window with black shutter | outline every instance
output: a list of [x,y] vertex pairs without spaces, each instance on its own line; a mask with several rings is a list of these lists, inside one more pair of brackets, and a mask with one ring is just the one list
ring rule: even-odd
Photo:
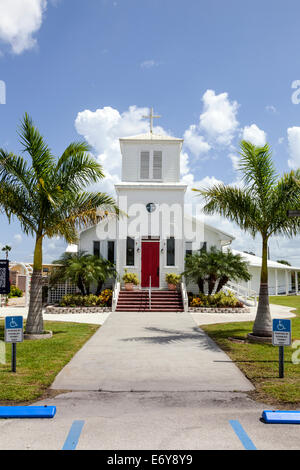
[[111,263],[115,263],[115,242],[113,241],[108,241],[108,253],[107,258]]
[[167,266],[175,266],[175,238],[173,237],[169,237],[171,238],[167,239]]
[[93,244],[93,252],[94,256],[98,257],[99,259],[100,257],[100,242],[98,241],[94,241]]
[[135,242],[133,238],[127,237],[127,241],[126,258],[126,265],[129,266],[134,266],[135,260]]

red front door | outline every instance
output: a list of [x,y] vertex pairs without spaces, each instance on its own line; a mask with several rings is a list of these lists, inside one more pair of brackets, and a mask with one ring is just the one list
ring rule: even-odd
[[150,275],[151,277],[151,287],[159,287],[159,249],[160,245],[159,242],[147,241],[142,242],[142,254],[141,269],[142,273],[141,275],[142,279],[141,283],[142,287],[150,287]]

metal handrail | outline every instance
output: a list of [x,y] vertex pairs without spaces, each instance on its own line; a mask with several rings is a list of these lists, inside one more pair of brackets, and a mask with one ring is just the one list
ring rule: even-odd
[[150,275],[149,284],[149,310],[151,310],[151,303],[152,287],[152,282],[151,277]]

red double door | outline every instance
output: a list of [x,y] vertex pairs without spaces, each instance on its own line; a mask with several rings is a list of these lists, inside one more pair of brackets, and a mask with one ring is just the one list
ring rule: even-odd
[[141,274],[141,287],[150,287],[150,275],[151,277],[151,287],[159,287],[159,280],[160,258],[160,251],[159,253],[160,244],[159,242],[149,241],[143,241],[142,244]]

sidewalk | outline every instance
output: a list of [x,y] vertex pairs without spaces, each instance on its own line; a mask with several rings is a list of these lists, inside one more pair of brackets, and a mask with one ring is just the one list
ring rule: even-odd
[[51,388],[59,390],[86,391],[146,391],[246,391],[254,389],[252,385],[226,355],[196,325],[191,315],[187,313],[158,313],[148,314],[125,313],[112,313],[105,323],[75,356],[56,378]]

